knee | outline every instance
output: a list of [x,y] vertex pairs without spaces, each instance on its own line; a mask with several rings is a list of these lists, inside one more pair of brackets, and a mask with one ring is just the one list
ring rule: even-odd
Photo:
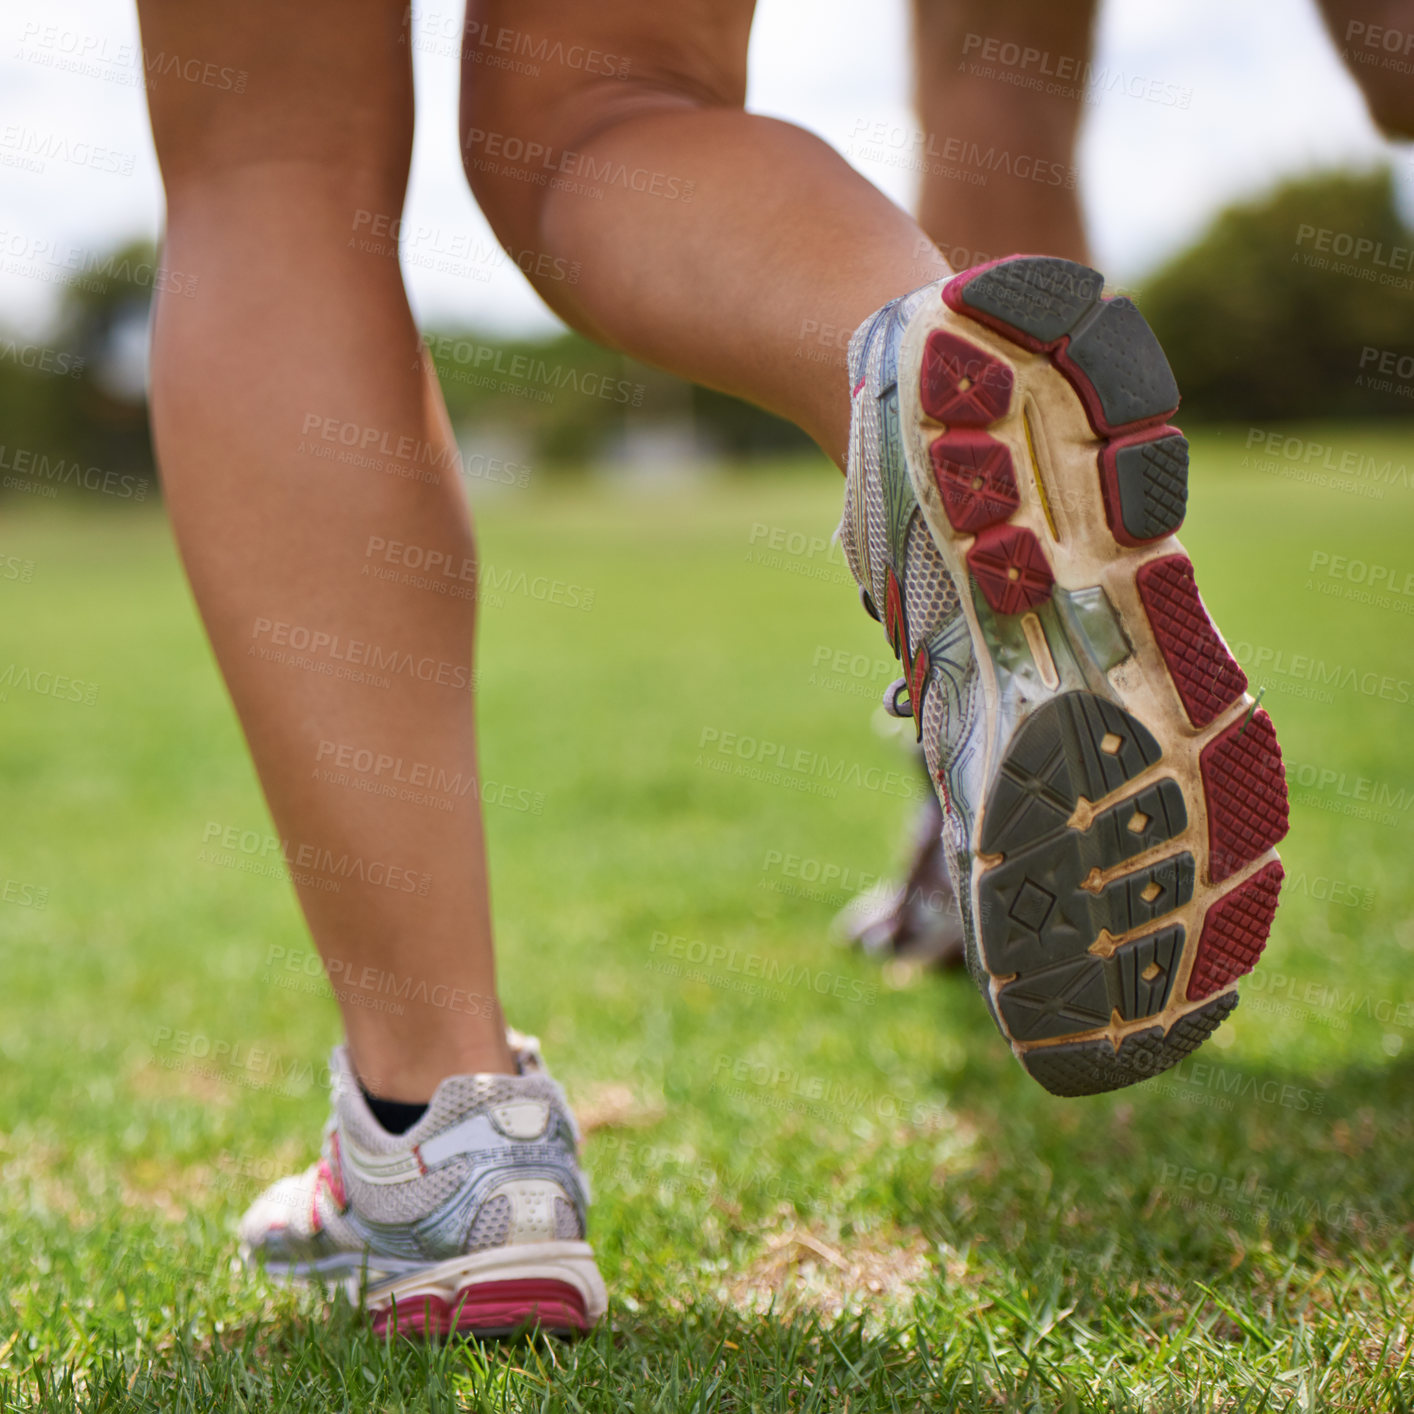
[[680,35],[596,39],[594,46],[563,42],[560,47],[566,55],[596,54],[598,59],[543,67],[532,76],[501,69],[483,69],[470,60],[464,61],[460,123],[460,145],[463,168],[474,197],[500,239],[526,247],[534,244],[547,198],[599,169],[587,151],[602,135],[626,122],[654,115],[710,107],[745,107],[747,28],[742,28],[740,43],[693,44]]
[[1408,77],[1414,56],[1414,0],[1385,0],[1372,4],[1373,14],[1352,19],[1346,7],[1321,0],[1329,31],[1345,62],[1346,69],[1361,90],[1372,119],[1385,137],[1399,141],[1414,138],[1414,85]]
[[1382,81],[1362,84],[1365,100],[1372,119],[1385,138],[1394,141],[1414,140],[1414,83]]
[[521,246],[528,244],[540,200],[553,168],[550,125],[543,120],[529,124],[521,120],[516,105],[506,93],[480,91],[473,100],[463,97],[459,138],[462,166],[470,190],[486,219],[503,243]]
[[351,103],[339,112],[317,112],[302,94],[285,101],[219,109],[204,94],[180,93],[151,101],[154,140],[170,215],[213,206],[238,212],[241,220],[260,220],[275,195],[291,211],[328,207],[367,208],[396,217],[401,209],[411,159],[413,126],[410,94],[379,97],[365,109]]

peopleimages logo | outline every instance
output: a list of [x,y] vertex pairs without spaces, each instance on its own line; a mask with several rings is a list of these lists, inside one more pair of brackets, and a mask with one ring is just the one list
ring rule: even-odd
[[10,339],[0,339],[0,361],[9,362],[33,372],[38,372],[77,379],[81,377],[85,366],[85,357],[70,352],[33,344],[22,344]]
[[1358,366],[1364,371],[1374,371],[1404,381],[1414,381],[1414,354],[1402,354],[1392,350],[1384,350],[1368,345],[1362,348]]
[[1190,1058],[1171,1068],[1162,1079],[1170,1094],[1174,1087],[1182,1085],[1223,1097],[1254,1101],[1303,1112],[1321,1113],[1325,1106],[1325,1093],[1291,1083],[1253,1076],[1233,1067],[1211,1062],[1197,1061]]
[[13,57],[65,72],[112,81],[130,87],[156,87],[159,80],[173,79],[234,94],[244,94],[249,76],[247,70],[218,65],[193,55],[170,53],[97,34],[70,29],[40,20],[29,20],[20,34],[20,46]]
[[1287,761],[1284,767],[1287,780],[1290,785],[1352,802],[1368,804],[1378,809],[1404,814],[1414,802],[1414,794],[1406,787],[1391,784],[1386,781],[1316,764]]
[[450,771],[431,763],[406,760],[402,757],[364,747],[322,740],[317,749],[315,761],[379,779],[385,776],[391,781],[454,796],[465,796],[476,784],[476,777],[469,771]]
[[507,174],[523,176],[539,185],[554,186],[566,181],[617,187],[670,200],[693,201],[696,182],[671,174],[628,165],[610,158],[601,159],[569,149],[559,149],[514,135],[472,127],[465,133],[464,146],[467,153],[478,152],[480,156],[467,158],[470,165],[481,170],[499,171],[500,161],[518,170]]
[[1240,641],[1229,645],[1234,656],[1253,681],[1274,677],[1285,679],[1287,685],[1301,689],[1293,695],[1304,696],[1321,693],[1321,700],[1333,701],[1334,691],[1350,692],[1402,705],[1414,703],[1414,684],[1409,679],[1340,663],[1331,663],[1304,653],[1290,653],[1286,650]]
[[34,237],[18,231],[2,230],[0,234],[0,255],[9,273],[40,279],[50,283],[63,283],[98,292],[106,291],[110,283],[129,284],[158,293],[195,297],[198,277],[172,270],[148,260],[111,252],[102,255],[56,239]]
[[861,117],[855,122],[847,155],[918,171],[928,171],[976,186],[987,186],[991,176],[1000,175],[1073,191],[1078,183],[1078,168],[1033,154],[1015,152],[973,140]]
[[1247,430],[1246,449],[1259,449],[1262,455],[1310,469],[1406,489],[1412,485],[1407,463],[1352,448],[1341,449],[1329,444],[1281,432],[1252,427]]
[[1173,82],[1095,64],[1091,59],[1056,53],[973,32],[963,38],[961,70],[974,77],[996,78],[1033,91],[1095,100],[1111,93],[1180,109],[1190,108],[1194,89]]
[[1397,271],[1408,271],[1414,263],[1414,247],[1397,245],[1391,246],[1373,238],[1304,223],[1299,223],[1295,242],[1299,247],[1310,241],[1316,251],[1325,252]]
[[695,764],[811,793],[831,795],[841,784],[907,799],[923,800],[928,786],[916,772],[887,770],[829,756],[807,748],[708,726],[701,729]]
[[1383,27],[1359,20],[1351,20],[1347,26],[1345,36],[1347,40],[1358,40],[1367,47],[1381,49],[1387,53],[1414,54],[1414,31],[1403,31],[1390,27]]
[[[60,485],[138,501],[145,501],[151,483],[144,477],[119,473],[94,466],[85,466],[79,461],[22,448],[0,445],[0,471],[11,472],[27,479],[31,486],[55,496]],[[11,477],[6,477],[5,484],[17,488],[24,484]]]
[[1388,245],[1382,241],[1348,232],[1302,223],[1298,225],[1292,260],[1316,269],[1326,269],[1370,282],[1402,289],[1414,288],[1414,279],[1407,274],[1414,268],[1414,246]]
[[7,701],[9,689],[28,692],[56,700],[92,706],[96,701],[100,686],[70,676],[11,662],[0,673],[0,703]]
[[[292,841],[239,826],[207,821],[202,835],[203,851],[221,850],[231,855],[270,863],[288,870],[299,880],[298,871],[308,871],[334,881],[351,881],[425,897],[430,893],[431,876],[421,871],[382,861],[370,860],[309,842]],[[222,859],[214,857],[199,862],[224,863]]]
[[771,956],[717,943],[654,931],[650,943],[649,954],[682,963],[770,984],[804,988],[822,996],[872,1005],[877,1000],[878,988],[875,983]]
[[509,351],[494,345],[429,333],[424,336],[424,342],[439,364],[454,364],[472,371],[530,385],[547,394],[547,402],[557,391],[568,390],[598,400],[637,407],[642,405],[647,390],[644,384],[613,378],[592,369],[581,369],[571,364],[551,362],[528,354]]
[[8,124],[0,128],[0,162],[41,173],[51,160],[104,173],[125,176],[131,175],[135,164],[135,154],[69,138],[52,132],[33,129],[21,124]]
[[[469,664],[451,663],[428,657],[417,657],[407,651],[349,638],[319,629],[261,617],[254,622],[252,638],[274,648],[285,648],[332,662],[409,676],[425,682],[435,682],[439,685],[463,689],[472,685]],[[253,643],[249,651],[257,655],[257,645]],[[284,661],[282,656],[276,655],[273,661]]]

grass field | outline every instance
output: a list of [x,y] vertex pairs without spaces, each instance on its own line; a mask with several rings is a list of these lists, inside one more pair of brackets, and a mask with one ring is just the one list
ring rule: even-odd
[[[838,480],[822,468],[790,468],[651,495],[552,484],[488,501],[479,511],[482,553],[495,572],[479,657],[487,810],[508,1013],[536,1033],[586,1121],[593,1236],[612,1295],[609,1320],[582,1344],[387,1346],[311,1297],[277,1292],[233,1267],[233,1220],[267,1179],[310,1160],[325,1116],[322,1064],[338,1029],[286,883],[209,856],[210,828],[271,829],[158,512],[19,507],[3,535],[0,688],[4,798],[0,901],[0,1405],[24,1409],[329,1410],[1370,1410],[1414,1408],[1410,1209],[1414,1119],[1414,884],[1410,863],[1414,646],[1414,434],[1321,427],[1292,435],[1372,459],[1356,477],[1313,479],[1304,450],[1257,462],[1244,431],[1199,436],[1187,543],[1207,599],[1278,724],[1294,785],[1287,893],[1267,955],[1232,1023],[1176,1075],[1111,1097],[1048,1098],[1009,1056],[968,979],[884,972],[830,944],[828,922],[859,880],[894,868],[914,782],[899,746],[869,726],[880,690],[896,671],[826,541],[838,516]],[[575,587],[552,596],[536,575]]]

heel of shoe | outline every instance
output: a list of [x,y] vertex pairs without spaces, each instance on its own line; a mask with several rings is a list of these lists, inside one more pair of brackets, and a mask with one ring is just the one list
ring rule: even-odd
[[606,1290],[589,1244],[580,1240],[516,1243],[451,1259],[370,1289],[363,1300],[376,1334],[419,1336],[460,1333],[492,1338],[537,1328],[548,1333],[571,1336],[587,1333],[603,1316],[607,1303]]

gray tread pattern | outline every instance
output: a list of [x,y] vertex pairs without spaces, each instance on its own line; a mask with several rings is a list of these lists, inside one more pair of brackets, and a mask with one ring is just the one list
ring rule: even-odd
[[1064,1096],[1096,1094],[1128,1086],[1153,1077],[1191,1054],[1229,1015],[1238,1002],[1236,992],[1219,995],[1205,1006],[1180,1016],[1167,1032],[1158,1026],[1124,1037],[1118,1051],[1104,1038],[1040,1048],[1026,1052],[1022,1061],[1033,1077],[1053,1094]]
[[[1161,780],[1133,797],[1097,814],[1088,831],[1069,829],[1012,854],[982,875],[978,893],[984,953],[989,971],[997,977],[1023,973],[1056,960],[1085,953],[1098,938],[1101,928],[1118,935],[1173,910],[1192,896],[1193,860],[1188,853],[1114,881],[1097,895],[1081,886],[1094,869],[1108,870],[1177,836],[1188,824],[1182,789],[1173,780]],[[1160,890],[1150,906],[1143,901],[1142,892],[1151,882]],[[1141,815],[1148,818],[1139,829],[1130,825]]]
[[[983,853],[1009,853],[1053,831],[1069,819],[1081,795],[1097,802],[1159,760],[1162,753],[1157,740],[1141,723],[1113,703],[1087,692],[1070,692],[1051,699],[1029,717],[1013,736],[988,798],[980,847]],[[1119,736],[1121,745],[1113,754],[1102,749],[1106,736]]]
[[[1176,779],[1162,776],[1120,800],[1110,797],[1163,757],[1152,733],[1118,705],[1093,693],[1074,690],[1044,702],[1013,735],[988,793],[982,831],[984,851],[1002,857],[985,869],[977,884],[978,936],[987,974],[1002,981],[994,999],[999,1020],[1012,1039],[1031,1047],[1023,1058],[1034,1076],[1057,1094],[1080,1094],[1133,1083],[1187,1053],[1207,1034],[1200,1019],[1166,1034],[1155,1026],[1124,1040],[1117,1055],[1109,1040],[1042,1043],[1159,1015],[1168,1002],[1185,954],[1186,934],[1182,924],[1162,921],[1193,898],[1196,869],[1192,853],[1183,850],[1112,878],[1102,887],[1084,887],[1097,870],[1107,873],[1181,835],[1188,822],[1186,799]],[[1096,806],[1083,825],[1070,825],[1081,796]],[[1129,940],[1093,952],[1103,935]],[[1202,1009],[1215,1027],[1224,1013]]]
[[1115,453],[1115,474],[1119,492],[1121,517],[1125,531],[1136,540],[1156,539],[1175,532],[1182,523],[1186,512],[1189,448],[1187,440],[1180,434],[1172,434],[1152,441],[1123,446]]
[[1096,316],[1070,338],[1066,354],[1094,389],[1108,424],[1115,428],[1174,412],[1179,404],[1179,389],[1159,342],[1131,300],[1119,297],[1104,302]]
[[1106,1026],[1115,1012],[1126,1023],[1159,1013],[1167,1001],[1183,952],[1185,932],[1180,924],[1170,928],[1133,941],[1106,958],[1087,954],[1032,973],[999,989],[998,1003],[1012,1037],[1021,1041],[1042,1040]]
[[961,300],[971,308],[1002,322],[1044,344],[1052,343],[1070,330],[1100,299],[1104,277],[1081,263],[1050,257],[1012,259],[983,271],[965,284]]

